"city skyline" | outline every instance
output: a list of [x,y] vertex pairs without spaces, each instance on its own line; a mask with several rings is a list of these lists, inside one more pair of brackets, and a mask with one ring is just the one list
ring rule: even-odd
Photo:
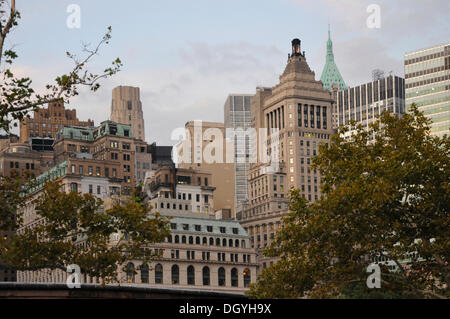
[[[445,36],[445,15],[450,5],[447,1],[413,1],[379,2],[381,12],[381,28],[369,29],[366,24],[369,1],[354,2],[321,0],[313,5],[303,1],[276,1],[248,2],[244,4],[198,1],[188,4],[180,2],[140,2],[134,6],[107,6],[104,1],[76,1],[81,10],[81,29],[71,29],[66,26],[67,8],[73,1],[48,1],[45,10],[39,10],[43,3],[17,3],[22,16],[19,28],[15,30],[15,43],[6,43],[6,47],[14,45],[20,56],[15,66],[18,74],[25,73],[31,76],[38,90],[58,75],[70,69],[72,63],[64,56],[67,50],[78,53],[82,42],[95,43],[110,24],[113,29],[111,44],[103,49],[92,65],[94,69],[102,67],[118,55],[124,63],[123,70],[113,78],[103,82],[102,87],[96,94],[88,94],[82,89],[80,96],[72,99],[68,107],[77,109],[80,119],[93,118],[96,124],[105,119],[105,111],[110,108],[112,88],[121,85],[139,86],[141,91],[147,141],[156,141],[163,144],[174,144],[169,135],[175,127],[183,127],[187,120],[223,121],[223,101],[229,93],[254,94],[256,86],[273,86],[286,62],[290,38],[301,38],[308,62],[319,80],[325,61],[328,23],[330,22],[336,62],[346,83],[351,87],[369,81],[371,69],[378,68],[403,76],[403,54],[440,43]],[[164,118],[171,117],[171,126],[166,125]],[[431,11],[434,18],[430,21],[427,16]]]

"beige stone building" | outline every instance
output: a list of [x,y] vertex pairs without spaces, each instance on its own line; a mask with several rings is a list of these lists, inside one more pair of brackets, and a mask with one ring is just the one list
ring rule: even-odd
[[34,137],[49,138],[54,138],[57,131],[66,125],[73,126],[82,126],[80,127],[94,126],[94,122],[88,118],[88,121],[80,121],[77,117],[75,109],[65,109],[63,102],[59,101],[60,102],[53,102],[48,104],[48,109],[41,108],[34,112],[33,117],[25,118],[20,124],[20,142],[23,143]]
[[[212,205],[214,187],[204,185],[204,180],[209,174],[187,170],[176,171],[173,167],[171,173],[163,168],[158,171],[151,183],[155,197],[149,199],[155,210],[165,216],[171,216],[170,225],[171,235],[163,242],[150,245],[144,249],[160,254],[150,265],[143,265],[141,260],[134,260],[122,266],[117,280],[122,283],[167,288],[177,288],[225,292],[244,293],[252,282],[256,281],[257,267],[255,250],[251,246],[250,238],[245,230],[237,221],[216,219],[212,212],[193,212],[191,208],[185,209],[185,205],[191,205],[186,191],[195,191],[195,187],[201,187],[205,191],[201,196],[209,196]],[[90,192],[90,183],[108,187],[109,192],[104,194],[93,192],[94,196],[104,199],[104,210],[119,200],[126,200],[127,196],[117,197],[113,189],[121,186],[116,181],[99,176],[81,178],[76,174],[72,174],[69,164],[66,160],[37,179],[43,181],[49,177],[60,178],[66,191],[77,190],[83,193]],[[17,278],[19,282],[66,282],[68,275],[65,271],[44,269],[39,271],[18,271]],[[34,205],[30,202],[24,209],[25,227],[31,227],[35,223],[41,222],[36,217]],[[81,283],[99,283],[98,279],[81,274]],[[201,178],[201,185],[192,185],[194,188],[188,189],[190,179],[197,184],[197,178]],[[114,234],[111,239],[112,246],[120,238],[120,234]],[[39,184],[34,191],[37,197],[40,190]],[[169,175],[166,182],[166,173]]]
[[[292,187],[300,189],[302,196],[310,202],[320,199],[320,174],[311,168],[311,160],[318,152],[320,143],[328,144],[330,136],[334,133],[332,126],[332,109],[333,99],[331,93],[325,89],[320,81],[315,80],[315,74],[309,67],[306,61],[305,54],[300,51],[300,40],[294,39],[292,43],[292,52],[289,57],[287,65],[283,73],[280,77],[280,83],[271,88],[257,88],[257,92],[251,100],[252,126],[258,130],[261,128],[267,130],[267,145],[268,153],[277,152],[279,159],[279,170],[272,172],[267,172],[263,163],[259,163],[251,165],[249,176],[249,201],[237,215],[237,218],[253,238],[254,247],[261,249],[270,244],[275,233],[280,227],[280,217],[287,213],[287,191]],[[258,258],[261,266],[268,262],[259,250]],[[272,137],[272,129],[278,129],[277,138]],[[274,139],[279,142],[273,144]]]
[[44,169],[44,163],[39,152],[31,150],[31,148],[28,144],[22,143],[11,143],[1,151],[0,149],[0,175],[6,176],[10,176],[14,173],[21,175],[28,173],[34,176],[38,176]]
[[[214,210],[226,209],[230,209],[233,217],[235,216],[235,179],[234,156],[234,148],[233,143],[226,140],[226,134],[224,124],[218,122],[190,121],[185,124],[186,131],[189,132],[189,141],[180,143],[177,147],[178,149],[178,167],[183,168],[191,168],[212,174],[208,184],[216,188],[215,193]],[[209,154],[213,156],[211,159],[204,156]],[[181,157],[186,160],[181,162]]]
[[130,125],[134,135],[138,139],[145,140],[145,134],[142,104],[140,100],[140,90],[138,87],[124,86],[115,87],[112,92],[111,113],[111,120],[118,123]]

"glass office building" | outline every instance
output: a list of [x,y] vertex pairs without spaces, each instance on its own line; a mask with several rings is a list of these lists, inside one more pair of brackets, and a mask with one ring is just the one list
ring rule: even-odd
[[412,103],[415,103],[424,114],[432,120],[431,131],[432,135],[442,136],[445,134],[450,134],[450,44],[445,44],[405,54],[404,60],[405,72],[405,80],[406,108],[409,109]]
[[[237,95],[231,94],[227,97],[224,107],[224,122],[225,128],[242,129],[245,131],[251,126],[250,99],[253,95],[245,94],[241,94]],[[235,203],[236,208],[246,200],[248,195],[247,191],[249,163],[248,164],[249,156],[249,145],[248,141],[242,140],[238,141],[237,139],[246,139],[245,135],[243,136],[235,136],[235,148],[234,152],[235,166]]]
[[[383,111],[388,110],[392,113],[397,114],[402,114],[405,110],[405,80],[397,76],[392,75],[364,84],[344,90],[338,91],[336,101],[333,112],[334,124],[336,128],[342,125],[348,125],[350,120],[352,119],[366,127],[376,119]],[[352,130],[347,134],[353,134]]]

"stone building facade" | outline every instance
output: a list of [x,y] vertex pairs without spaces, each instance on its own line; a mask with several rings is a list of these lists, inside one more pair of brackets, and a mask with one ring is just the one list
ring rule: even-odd
[[[185,124],[185,129],[188,134],[188,139],[177,145],[178,159],[177,167],[200,170],[211,174],[210,185],[216,188],[215,193],[214,210],[227,209],[231,209],[233,218],[235,215],[235,177],[234,154],[234,144],[226,139],[226,132],[223,123],[199,121],[190,121]],[[205,158],[204,154],[212,154],[214,158],[210,159]],[[181,162],[180,158],[187,160]]]
[[75,109],[65,109],[64,104],[62,101],[49,103],[47,109],[41,108],[34,112],[33,117],[25,118],[20,124],[20,142],[23,143],[34,137],[49,138],[54,138],[58,130],[67,125],[72,126],[90,127],[94,126],[94,122],[88,118],[88,121],[80,121],[77,117]]
[[89,128],[71,127],[67,126],[60,130],[57,134],[54,146],[54,156],[56,164],[64,161],[68,161],[68,168],[73,174],[77,174],[81,176],[98,176],[117,179],[121,180],[121,190],[123,194],[130,194],[135,186],[135,155],[136,149],[130,125],[120,124],[110,121],[103,121],[99,127]]
[[118,123],[130,125],[134,135],[138,139],[145,140],[145,132],[142,105],[140,98],[140,90],[138,87],[124,86],[115,87],[112,92],[111,113],[111,120]]
[[330,137],[335,132],[332,126],[332,111],[333,99],[330,91],[324,89],[323,84],[315,79],[315,74],[309,67],[306,61],[305,54],[300,52],[300,39],[294,39],[286,68],[280,78],[280,83],[272,88],[258,88],[255,96],[251,99],[252,127],[267,130],[267,152],[279,160],[278,170],[268,170],[266,164],[260,162],[251,165],[249,176],[249,202],[236,217],[253,238],[253,246],[258,249],[258,260],[261,267],[274,260],[267,260],[262,254],[261,250],[272,242],[275,232],[281,227],[280,218],[288,212],[287,203],[287,191],[293,187],[299,189],[303,197],[311,202],[319,199],[321,195],[320,188],[320,174],[315,170],[311,169],[311,160],[318,152],[320,144],[328,145]]

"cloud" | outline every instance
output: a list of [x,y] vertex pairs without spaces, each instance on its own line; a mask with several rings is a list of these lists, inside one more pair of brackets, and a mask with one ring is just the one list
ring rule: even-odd
[[200,119],[207,121],[214,121],[223,122],[223,108],[227,95],[231,93],[254,93],[257,86],[272,86],[276,84],[279,76],[283,72],[285,61],[285,54],[273,46],[255,45],[244,42],[240,42],[215,45],[197,42],[185,45],[176,58],[171,66],[161,69],[154,67],[139,71],[124,71],[104,82],[102,87],[97,93],[90,93],[85,90],[81,91],[80,95],[72,100],[71,106],[76,106],[77,112],[80,118],[93,117],[96,123],[107,118],[110,112],[111,90],[118,85],[140,86],[145,123],[146,137],[148,142],[157,141],[158,144],[174,144],[170,139],[171,131],[178,127],[184,127],[186,121]]

